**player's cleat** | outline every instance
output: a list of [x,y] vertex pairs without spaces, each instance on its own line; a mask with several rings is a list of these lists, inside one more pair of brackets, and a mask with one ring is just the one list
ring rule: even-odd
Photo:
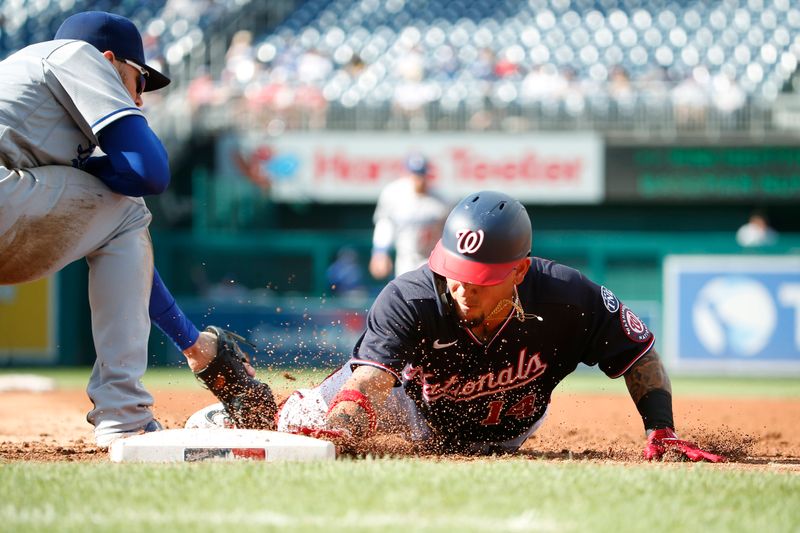
[[249,344],[245,339],[233,333],[214,326],[210,326],[205,330],[214,333],[217,337],[217,355],[205,369],[195,373],[196,377],[220,400],[236,427],[242,429],[260,429],[273,430],[275,424],[274,419],[277,409],[272,392],[268,385],[255,379],[248,374],[245,365],[250,361],[238,342]]
[[228,429],[235,428],[235,424],[226,411],[223,403],[215,403],[200,410],[191,415],[187,420],[184,426],[185,429],[213,429],[218,428],[222,429],[226,428]]
[[153,419],[151,421],[139,429],[126,431],[100,434],[95,436],[96,444],[99,448],[105,449],[109,447],[111,443],[119,439],[136,435],[158,431],[163,429],[162,425],[157,420]]

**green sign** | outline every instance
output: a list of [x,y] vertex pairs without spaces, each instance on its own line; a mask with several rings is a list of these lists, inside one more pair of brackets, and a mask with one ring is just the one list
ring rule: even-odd
[[800,147],[783,146],[747,147],[644,147],[608,148],[606,154],[606,198],[611,201],[630,200],[673,201],[751,201],[755,200],[775,202],[796,201],[800,198]]

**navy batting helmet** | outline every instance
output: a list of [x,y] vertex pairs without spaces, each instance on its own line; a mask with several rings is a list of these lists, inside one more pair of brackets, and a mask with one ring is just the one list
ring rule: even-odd
[[519,262],[530,254],[532,238],[531,222],[526,210],[520,202],[505,194],[494,191],[483,191],[467,196],[452,210],[445,223],[442,236],[427,261],[432,271],[445,277],[477,285],[494,285],[502,282]]

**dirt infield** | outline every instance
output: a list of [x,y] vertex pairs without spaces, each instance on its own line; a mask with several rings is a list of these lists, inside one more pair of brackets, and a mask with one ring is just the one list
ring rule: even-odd
[[[675,417],[679,434],[711,449],[728,455],[736,465],[768,465],[800,471],[800,398],[778,399],[690,398],[675,399]],[[627,396],[561,393],[554,396],[548,419],[536,435],[525,444],[521,453],[530,457],[556,460],[571,459],[590,459],[617,461],[639,461],[643,440],[641,419]],[[84,418],[91,405],[84,392],[79,389],[38,393],[0,392],[0,459],[7,461],[31,460],[44,461],[107,461],[107,455],[94,447],[92,429]],[[155,414],[167,428],[181,428],[188,415],[215,400],[207,391],[155,391]]]

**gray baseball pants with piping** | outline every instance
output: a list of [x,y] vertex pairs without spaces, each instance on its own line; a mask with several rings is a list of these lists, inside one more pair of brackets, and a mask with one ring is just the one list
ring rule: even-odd
[[150,329],[148,308],[153,275],[153,252],[148,227],[151,215],[143,200],[114,193],[98,179],[82,171],[64,166],[47,166],[22,170],[10,170],[0,166],[0,284],[16,284],[36,280],[56,272],[75,260],[86,258],[89,266],[89,295],[93,337],[97,356],[87,390],[94,407],[87,415],[87,420],[95,426],[95,435],[102,435],[141,428],[153,418],[150,409],[154,399],[144,388],[140,380],[147,367],[147,346]]

